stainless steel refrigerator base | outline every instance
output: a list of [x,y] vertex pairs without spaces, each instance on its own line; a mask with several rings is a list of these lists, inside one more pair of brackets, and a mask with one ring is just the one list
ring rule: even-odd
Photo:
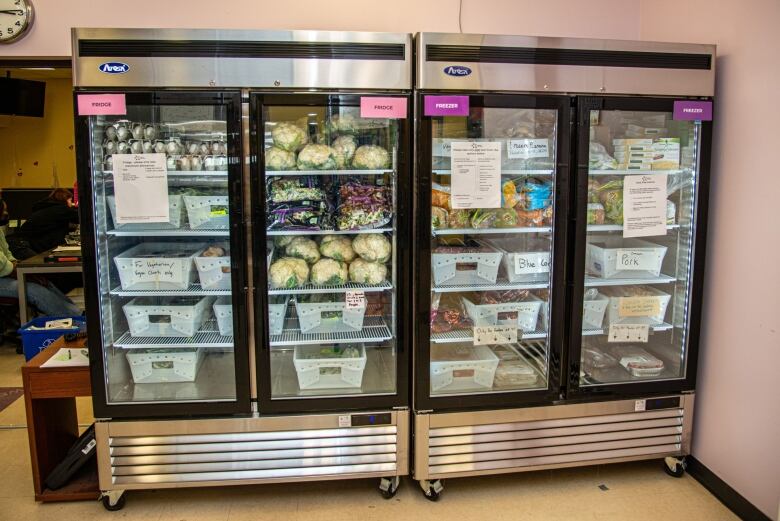
[[105,493],[135,489],[174,488],[358,478],[403,476],[408,473],[409,412],[404,410],[374,412],[390,414],[391,420],[388,425],[357,427],[339,426],[351,413],[340,414],[160,421],[96,421],[96,432],[100,489]]
[[[417,87],[426,90],[448,90],[492,92],[577,93],[688,96],[713,96],[715,83],[715,45],[708,45],[573,38],[441,33],[418,33],[415,37],[417,56]],[[492,63],[485,60],[477,62],[458,59],[458,53],[480,47],[499,48],[507,52],[512,49],[542,51],[613,51],[617,53],[655,53],[689,55],[712,55],[710,69],[691,69],[662,67],[579,65],[560,65],[516,62]],[[451,61],[439,55],[435,61],[429,59],[428,45],[444,48]],[[450,67],[454,67],[454,71],[444,72]]]
[[[166,87],[308,89],[411,89],[412,40],[410,34],[327,31],[282,31],[183,29],[101,29],[80,28],[72,30],[74,86],[95,88]],[[106,63],[125,68],[124,72],[105,73],[101,69]],[[264,45],[277,50],[262,58]],[[140,47],[131,52],[125,50],[133,45]],[[90,47],[85,53],[84,44]],[[146,42],[151,42],[152,52]],[[167,56],[163,48],[170,50]]]
[[473,412],[433,413],[416,413],[414,420],[415,457],[412,476],[419,481],[599,464],[687,455],[690,450],[694,394],[680,395],[680,407],[642,411],[641,400],[627,400]]

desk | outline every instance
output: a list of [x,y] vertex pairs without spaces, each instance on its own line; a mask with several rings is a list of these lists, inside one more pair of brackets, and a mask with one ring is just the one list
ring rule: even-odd
[[82,262],[45,262],[44,258],[52,252],[49,250],[23,261],[19,261],[16,267],[18,286],[18,293],[20,324],[23,325],[28,322],[25,279],[26,274],[47,274],[77,272],[82,272]]
[[62,459],[79,436],[75,396],[91,396],[90,372],[88,366],[44,368],[40,367],[62,347],[79,348],[87,344],[85,339],[67,342],[61,337],[22,367],[24,393],[35,497],[36,501],[95,500],[99,495],[97,466],[95,461],[81,469],[65,487],[55,491],[46,489],[44,483],[47,476]]

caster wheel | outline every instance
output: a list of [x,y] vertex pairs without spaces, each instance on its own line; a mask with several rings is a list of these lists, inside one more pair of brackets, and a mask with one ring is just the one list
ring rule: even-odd
[[680,478],[684,475],[686,466],[686,462],[684,458],[667,457],[664,461],[663,466],[664,471],[670,476],[677,478]]
[[383,498],[389,500],[396,496],[400,483],[400,478],[398,476],[391,478],[381,478],[379,488]]
[[104,507],[107,511],[118,511],[124,508],[126,500],[125,496],[121,495],[113,505],[111,504],[110,497],[106,495],[107,496],[103,496],[101,500]]
[[430,501],[435,502],[439,500],[444,487],[443,486],[443,482],[440,480],[433,481],[421,481],[420,484],[423,491],[424,497]]

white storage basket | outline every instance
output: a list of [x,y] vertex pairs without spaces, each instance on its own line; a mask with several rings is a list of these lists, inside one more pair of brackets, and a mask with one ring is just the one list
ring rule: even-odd
[[269,335],[279,335],[283,333],[284,322],[289,300],[289,296],[280,296],[275,303],[269,303],[268,307],[269,309]]
[[183,220],[184,207],[181,195],[169,195],[169,218],[168,222],[135,223],[117,224],[116,213],[116,204],[114,196],[107,196],[106,198],[113,224],[114,229],[119,230],[131,231],[148,230],[179,229],[182,226]]
[[[497,279],[498,269],[503,253],[496,251],[492,252],[460,253],[432,253],[432,267],[435,285],[453,285],[494,284]],[[456,266],[464,264],[477,264],[476,270],[458,270]]]
[[551,263],[551,244],[549,240],[523,236],[510,239],[497,239],[485,240],[486,244],[503,253],[502,265],[507,277],[510,282],[548,282]]
[[226,246],[221,246],[229,254],[221,257],[207,257],[199,256],[194,259],[195,265],[197,269],[201,286],[205,290],[227,290],[231,289],[231,261],[228,250]]
[[[193,259],[198,256],[203,249],[203,245],[197,244],[165,243],[141,243],[118,255],[114,259],[118,272],[122,290],[186,290],[192,283],[194,278]],[[194,253],[182,255],[182,248],[195,248]]]
[[184,202],[187,212],[189,224],[191,229],[229,229],[229,214],[227,210],[229,203],[228,195],[192,196],[183,196]]
[[588,242],[586,250],[586,271],[594,276],[604,278],[654,278],[660,275],[663,261],[667,248],[647,241],[636,239],[624,239],[617,237],[608,237],[603,240]]
[[457,346],[441,344],[432,346],[430,368],[431,392],[479,390],[492,388],[496,370],[499,362],[498,358],[488,346],[477,346],[467,345]]
[[602,294],[598,294],[593,300],[584,300],[583,305],[582,329],[601,329],[602,327],[605,314],[610,299]]
[[[333,302],[301,303],[296,299],[295,305],[301,332],[306,334],[321,333],[354,332],[362,331],[366,305],[364,300],[361,306],[355,309],[346,309],[346,302]],[[322,316],[327,313],[337,313],[338,317],[326,318]]]
[[223,296],[216,300],[213,306],[214,315],[217,322],[219,332],[221,336],[232,336],[234,331],[233,326],[232,304],[230,296]]
[[[536,330],[541,307],[544,302],[535,295],[531,294],[526,300],[520,302],[516,302],[493,304],[476,304],[467,298],[461,298],[467,313],[476,326],[511,325],[515,323],[517,327],[525,332],[532,332]],[[499,319],[499,313],[517,312],[517,320]]]
[[122,307],[127,320],[131,336],[136,337],[191,337],[197,332],[210,315],[211,304],[215,301],[215,297],[189,298],[182,298],[142,297],[133,299]]
[[[607,316],[609,324],[647,324],[652,326],[663,324],[666,312],[671,296],[651,286],[640,286],[650,294],[645,296],[635,296],[627,295],[624,288],[610,288],[603,291],[609,295],[609,304],[607,310]],[[658,309],[657,313],[648,312],[640,315],[637,311],[626,312],[626,304],[634,304],[629,309],[641,309],[642,307]],[[633,302],[621,302],[624,298]]]
[[138,384],[147,383],[163,383],[194,382],[204,358],[204,348],[186,348],[184,349],[140,349],[128,351],[126,355],[132,374],[134,383]]
[[359,351],[359,355],[355,357],[330,357],[323,355],[324,348],[320,345],[299,345],[294,347],[294,365],[296,370],[299,386],[301,390],[317,389],[360,388],[366,363],[366,353],[363,344],[353,344]]

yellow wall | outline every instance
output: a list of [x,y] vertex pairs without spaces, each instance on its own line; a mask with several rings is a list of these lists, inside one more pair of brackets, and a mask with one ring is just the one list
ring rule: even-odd
[[46,88],[44,118],[12,116],[0,116],[0,187],[12,187],[35,188],[60,187],[72,188],[76,178],[74,125],[72,99],[72,83],[70,79],[46,79]]

